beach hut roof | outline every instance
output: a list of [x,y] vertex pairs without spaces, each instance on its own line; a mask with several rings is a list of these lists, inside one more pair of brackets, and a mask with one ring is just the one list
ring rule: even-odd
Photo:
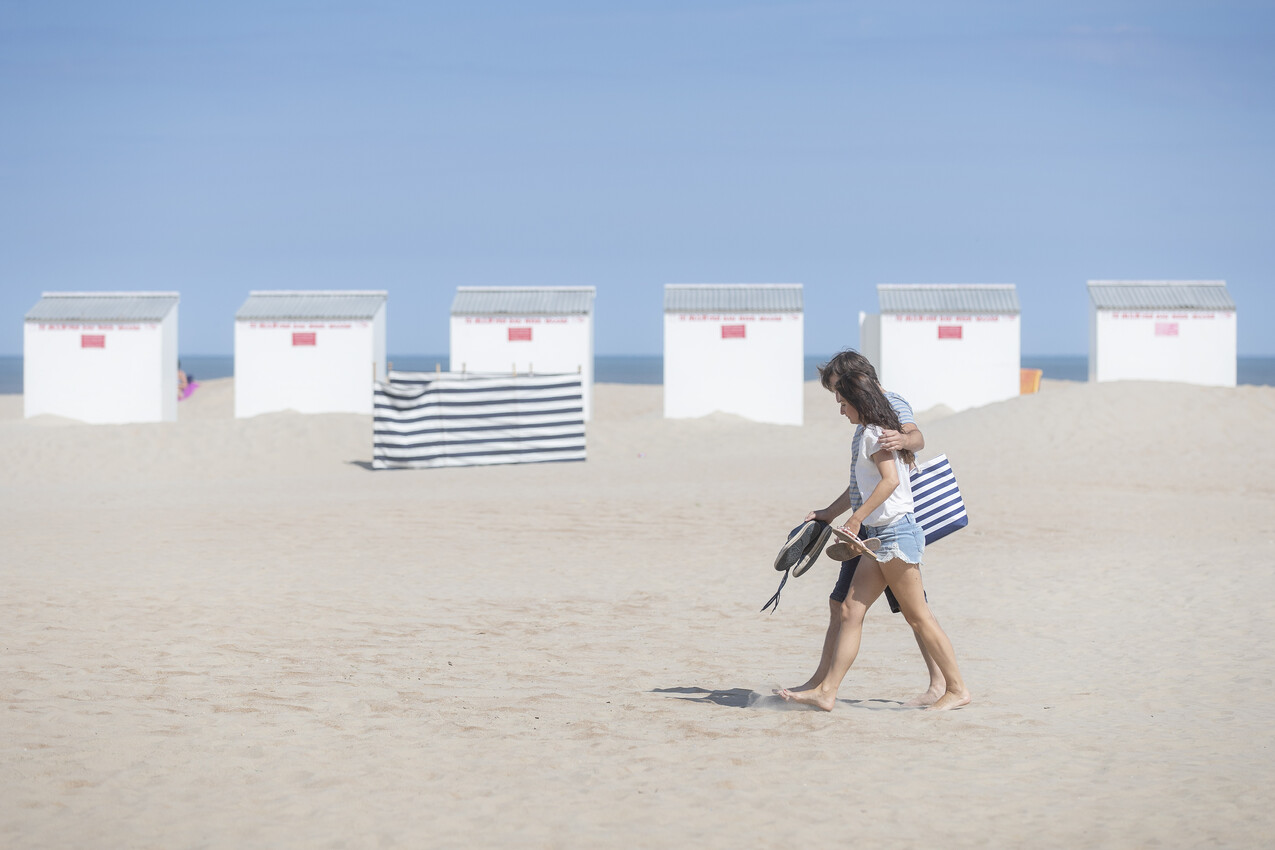
[[921,285],[881,284],[877,287],[881,314],[961,313],[980,314],[1017,314],[1021,313],[1015,285],[1011,284],[927,284]]
[[1214,310],[1235,310],[1235,304],[1228,292],[1224,281],[1088,281],[1088,289],[1093,307],[1103,310],[1150,309],[1170,310],[1179,309]]
[[592,313],[596,288],[592,286],[565,287],[458,287],[451,309],[451,316],[485,316],[492,315],[515,316],[543,316],[588,315]]
[[235,320],[335,320],[344,319],[371,320],[386,302],[388,293],[383,290],[284,290],[280,291],[253,291],[236,313]]
[[39,300],[25,316],[27,322],[83,321],[88,322],[127,322],[138,321],[153,322],[162,321],[179,302],[179,292],[136,291],[132,292],[44,292]]
[[803,312],[803,293],[802,284],[665,284],[664,311],[668,313],[737,312],[797,313]]

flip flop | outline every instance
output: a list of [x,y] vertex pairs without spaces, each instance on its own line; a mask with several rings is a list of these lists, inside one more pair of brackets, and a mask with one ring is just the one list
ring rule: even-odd
[[[861,556],[860,552],[852,548],[850,544],[842,542],[836,542],[827,549],[825,554],[834,560],[841,562],[851,560]],[[870,538],[862,542],[864,547],[876,552],[880,546],[880,540],[876,538]]]
[[881,548],[881,542],[879,538],[874,537],[862,540],[840,527],[830,528],[831,533],[840,540],[828,548],[826,554],[835,560],[844,561],[865,555],[880,560],[876,552]]

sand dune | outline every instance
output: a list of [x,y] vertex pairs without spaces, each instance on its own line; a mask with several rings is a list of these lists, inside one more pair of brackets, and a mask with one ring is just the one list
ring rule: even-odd
[[926,585],[976,698],[970,709],[939,716],[899,708],[925,681],[907,625],[882,607],[869,616],[862,653],[832,714],[783,709],[769,689],[802,681],[815,665],[836,566],[829,560],[789,583],[777,614],[757,613],[779,578],[769,566],[788,528],[844,488],[850,428],[818,385],[808,385],[805,427],[764,426],[725,416],[663,421],[660,387],[598,385],[586,463],[373,473],[368,416],[278,414],[234,421],[231,379],[210,381],[180,406],[177,424],[112,426],[22,420],[20,397],[0,397],[0,582],[0,845],[18,847],[402,847],[767,846],[808,841],[906,846],[1266,846],[1274,835],[1270,650],[1275,624],[1266,611],[1275,587],[1274,389],[1045,382],[1039,394],[960,413],[923,413],[926,453],[950,455],[968,499],[972,525],[927,551]]

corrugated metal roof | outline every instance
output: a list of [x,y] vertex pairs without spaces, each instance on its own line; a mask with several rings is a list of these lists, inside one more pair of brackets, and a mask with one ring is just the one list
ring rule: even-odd
[[1166,309],[1235,310],[1236,306],[1229,294],[1224,281],[1088,281],[1088,289],[1093,306],[1099,309]]
[[25,321],[33,322],[78,321],[92,322],[113,321],[140,321],[155,322],[162,321],[179,302],[179,292],[43,292],[41,298],[25,316]]
[[478,316],[490,315],[533,316],[592,315],[596,287],[458,287],[451,309],[451,315]]
[[1011,284],[935,284],[921,285],[881,284],[877,287],[881,314],[921,314],[944,313],[994,314],[1017,314],[1021,312],[1015,286]]
[[803,313],[803,284],[666,284],[663,309],[667,313],[740,312]]
[[287,290],[281,291],[251,291],[248,298],[235,314],[236,320],[339,319],[355,319],[370,320],[387,301],[387,291],[361,290]]

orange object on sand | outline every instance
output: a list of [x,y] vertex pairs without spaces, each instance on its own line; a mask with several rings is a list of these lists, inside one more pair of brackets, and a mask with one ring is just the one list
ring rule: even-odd
[[1022,368],[1020,371],[1020,394],[1029,394],[1038,392],[1043,372],[1041,369],[1034,369]]

